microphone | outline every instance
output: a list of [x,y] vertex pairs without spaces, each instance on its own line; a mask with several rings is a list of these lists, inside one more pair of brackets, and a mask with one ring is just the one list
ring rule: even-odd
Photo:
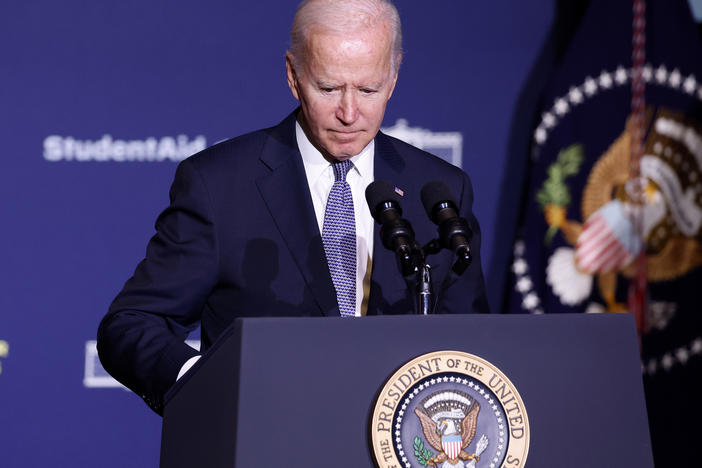
[[365,195],[369,208],[374,219],[381,225],[380,236],[384,247],[395,252],[403,275],[411,274],[414,270],[412,259],[412,251],[415,243],[414,232],[409,222],[402,217],[402,211],[398,196],[389,182],[377,179],[366,188]]
[[434,181],[426,183],[421,190],[421,199],[428,216],[438,226],[439,236],[439,241],[442,247],[451,250],[457,255],[460,262],[466,267],[470,264],[472,257],[469,243],[472,237],[472,232],[466,220],[458,215],[457,205],[448,186],[443,181]]

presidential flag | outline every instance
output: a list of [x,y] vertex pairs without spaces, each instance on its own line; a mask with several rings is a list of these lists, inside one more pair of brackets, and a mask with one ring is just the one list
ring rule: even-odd
[[[628,312],[627,292],[637,273],[637,259],[642,252],[648,289],[642,325],[642,366],[656,466],[695,466],[698,423],[702,413],[697,400],[702,391],[702,305],[698,292],[702,283],[702,47],[699,34],[685,0],[646,0],[645,5],[645,65],[640,69],[645,89],[645,111],[640,122],[632,117],[632,80],[634,76],[632,56],[633,14],[632,1],[592,0],[562,60],[544,92],[538,123],[533,134],[529,178],[513,250],[507,311],[511,313]],[[643,128],[643,152],[632,170],[632,156],[638,128]]]

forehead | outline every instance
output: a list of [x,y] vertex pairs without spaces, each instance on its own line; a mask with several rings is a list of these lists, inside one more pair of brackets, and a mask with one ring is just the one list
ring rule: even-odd
[[386,28],[374,27],[343,34],[320,31],[312,31],[308,34],[306,42],[305,67],[315,78],[324,79],[333,79],[348,78],[352,74],[354,79],[381,80],[389,74],[391,59],[391,37]]

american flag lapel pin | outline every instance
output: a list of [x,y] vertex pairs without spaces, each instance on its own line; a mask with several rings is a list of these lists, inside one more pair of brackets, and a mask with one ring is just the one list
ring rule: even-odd
[[396,185],[394,188],[395,193],[402,197],[404,196],[404,191],[398,187]]

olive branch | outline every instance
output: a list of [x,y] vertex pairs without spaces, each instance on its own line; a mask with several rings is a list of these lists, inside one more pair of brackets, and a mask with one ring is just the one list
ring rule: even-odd
[[413,443],[414,453],[419,463],[423,466],[427,466],[428,462],[434,455],[430,450],[426,449],[423,442],[420,437],[416,436]]
[[536,195],[536,199],[546,216],[549,226],[545,241],[549,244],[565,219],[565,210],[572,200],[569,189],[565,182],[566,178],[578,173],[584,157],[583,144],[573,144],[559,152],[557,160],[547,168],[548,177]]

